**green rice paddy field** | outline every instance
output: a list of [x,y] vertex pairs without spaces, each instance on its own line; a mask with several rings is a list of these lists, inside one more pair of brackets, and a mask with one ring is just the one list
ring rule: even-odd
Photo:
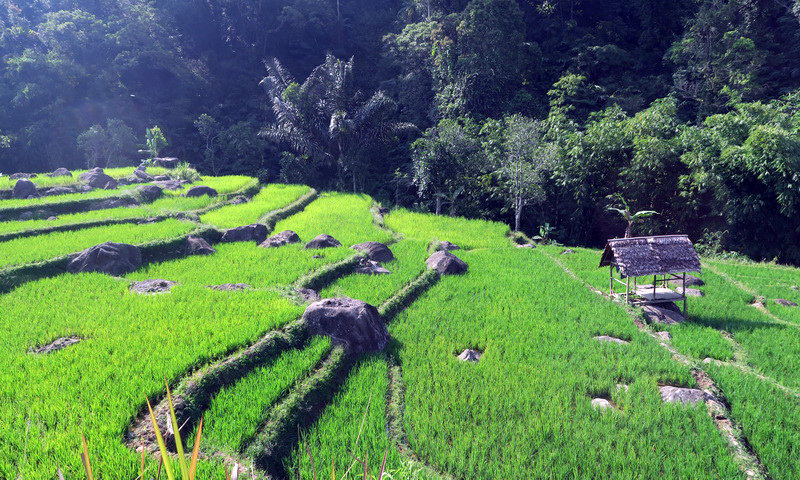
[[[589,289],[608,290],[608,269],[598,269],[599,250],[545,246],[516,249],[504,224],[431,215],[400,209],[378,218],[371,197],[325,191],[303,208],[284,209],[311,192],[305,185],[266,185],[246,203],[231,206],[220,200],[169,195],[149,205],[61,215],[59,219],[0,222],[0,234],[28,232],[27,236],[0,241],[0,277],[19,267],[73,254],[104,241],[153,245],[195,232],[231,228],[277,218],[273,231],[294,230],[302,243],[264,249],[255,242],[215,243],[216,253],[147,264],[119,278],[99,273],[59,274],[46,270],[0,296],[0,479],[85,478],[80,439],[85,434],[94,475],[106,479],[137,479],[144,459],[145,478],[157,478],[160,458],[150,444],[144,456],[137,448],[143,441],[133,427],[146,410],[145,397],[157,404],[165,398],[165,379],[179,397],[197,386],[204,400],[180,435],[192,446],[203,418],[198,478],[222,479],[236,464],[243,478],[377,478],[410,479],[691,479],[800,478],[800,308],[779,305],[776,298],[799,302],[800,269],[772,265],[703,260],[703,297],[689,299],[689,320],[678,325],[636,327],[641,314]],[[352,297],[382,308],[390,340],[385,351],[359,355],[347,353],[326,337],[297,335],[305,305],[292,293],[300,279],[316,278],[322,298]],[[724,398],[734,430],[758,465],[754,466],[734,450],[705,407],[662,402],[658,386],[698,387],[697,371],[706,372]],[[385,242],[395,254],[387,275],[362,275],[347,270],[356,252],[348,247],[366,241]],[[470,266],[466,274],[438,276],[424,265],[433,240],[448,240],[463,247],[453,252]],[[204,177],[202,182],[230,195],[250,188],[255,180],[245,177]],[[131,282],[164,278],[178,283],[167,293],[139,294],[130,290]],[[343,246],[309,251],[302,244],[321,234],[333,235]],[[236,357],[241,365],[236,376],[198,381]],[[96,224],[124,218],[173,217],[179,212],[200,213],[148,223]],[[37,349],[63,337],[80,340],[48,354]],[[478,363],[462,362],[456,356],[468,347],[483,352]],[[672,339],[663,342],[687,360],[681,361],[652,335],[653,331],[667,331]],[[273,338],[285,338],[265,354],[251,353]],[[208,286],[246,283],[244,290],[218,291]],[[592,398],[609,399],[613,409],[593,409]],[[596,341],[600,334],[626,340],[625,344]],[[70,231],[47,232],[47,227],[74,226]],[[176,455],[168,458],[179,472]]]

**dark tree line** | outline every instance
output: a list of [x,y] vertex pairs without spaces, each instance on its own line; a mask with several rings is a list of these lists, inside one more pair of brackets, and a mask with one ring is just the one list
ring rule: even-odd
[[[8,173],[137,161],[146,128],[159,124],[170,144],[163,153],[180,157],[213,174],[248,173],[269,181],[305,182],[318,187],[366,191],[382,201],[449,214],[499,219],[535,235],[540,229],[561,242],[594,245],[625,231],[625,222],[611,210],[621,194],[632,210],[659,211],[636,225],[636,234],[685,232],[711,249],[738,251],[753,257],[800,263],[800,112],[800,2],[768,0],[415,0],[0,0],[0,171]],[[85,132],[124,132],[124,148],[95,145],[103,158],[87,159],[86,146],[105,137]]]

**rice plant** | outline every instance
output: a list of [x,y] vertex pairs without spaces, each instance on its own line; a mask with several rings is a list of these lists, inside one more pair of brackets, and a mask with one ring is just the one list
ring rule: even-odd
[[396,209],[385,217],[386,225],[393,230],[401,233],[407,238],[428,241],[436,240],[453,242],[464,249],[485,248],[496,248],[508,246],[510,241],[506,238],[510,231],[507,225],[497,222],[473,220],[457,217],[448,217],[414,212],[404,209]]
[[298,185],[270,184],[265,187],[247,203],[238,205],[227,206],[205,214],[201,216],[201,220],[205,223],[213,225],[221,229],[233,228],[258,222],[265,214],[290,204],[309,191],[309,187]]

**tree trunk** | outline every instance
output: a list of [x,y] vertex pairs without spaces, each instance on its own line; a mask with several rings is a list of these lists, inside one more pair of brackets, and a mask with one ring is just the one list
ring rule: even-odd
[[352,181],[353,193],[357,193],[357,186],[356,177],[356,173],[353,169],[352,176]]
[[522,206],[517,206],[515,209],[515,226],[514,230],[516,231],[520,231],[521,218],[522,212]]
[[437,194],[435,197],[435,214],[440,216],[442,203],[441,197],[442,196]]
[[628,222],[625,232],[625,238],[631,238],[632,236],[632,232],[633,222]]

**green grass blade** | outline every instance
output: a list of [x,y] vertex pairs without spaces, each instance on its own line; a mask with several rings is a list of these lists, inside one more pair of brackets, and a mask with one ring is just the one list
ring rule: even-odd
[[148,398],[146,400],[150,416],[154,429],[158,445],[160,450],[164,468],[165,471],[169,480],[175,480],[175,478],[171,463],[169,459],[168,452],[163,437],[157,424],[157,421]]
[[181,472],[181,476],[183,480],[189,480],[189,472],[184,451],[179,429],[180,429],[175,413],[171,393],[165,377],[165,383],[169,408],[170,416],[173,428],[177,453],[179,461],[179,465]]

